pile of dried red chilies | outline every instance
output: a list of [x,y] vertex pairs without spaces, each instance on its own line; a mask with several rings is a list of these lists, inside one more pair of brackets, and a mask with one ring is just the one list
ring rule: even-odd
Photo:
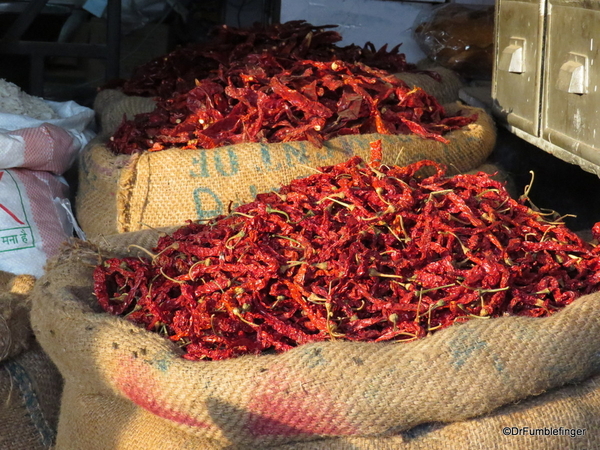
[[[108,259],[94,270],[95,295],[105,311],[123,316],[171,339],[185,349],[184,358],[216,360],[271,350],[281,352],[308,342],[341,339],[360,341],[402,341],[418,339],[452,324],[469,320],[486,320],[503,315],[548,316],[572,302],[576,297],[598,290],[600,283],[600,257],[598,248],[586,243],[565,226],[511,198],[501,183],[486,174],[445,176],[443,167],[427,160],[405,167],[367,167],[356,157],[346,163],[321,169],[320,173],[295,181],[276,192],[258,195],[256,200],[205,224],[191,223],[160,239],[151,259],[136,258]],[[426,177],[418,176],[424,167],[436,173]]]
[[213,76],[197,82],[196,87],[184,93],[159,101],[154,111],[138,115],[132,120],[124,121],[109,141],[109,148],[116,154],[129,154],[142,151],[158,151],[166,148],[207,149],[228,145],[251,142],[269,143],[307,140],[321,148],[323,141],[342,135],[374,133],[389,134],[413,134],[445,142],[444,133],[460,128],[474,121],[477,117],[449,116],[435,98],[419,88],[410,88],[402,81],[387,72],[361,64],[346,63],[341,61],[321,62],[310,60],[286,60],[267,54],[253,54],[220,70]]
[[[361,62],[372,67],[395,72],[417,71],[415,66],[406,62],[405,55],[399,52],[400,44],[388,51],[385,45],[377,51],[371,42],[362,47],[355,45],[340,47],[334,44],[342,40],[342,36],[336,31],[330,30],[334,25],[315,26],[302,20],[286,22],[282,24],[264,25],[259,24],[249,28],[237,28],[224,25],[213,29],[209,41],[205,43],[194,43],[177,49],[138,67],[129,79],[112,81],[107,87],[118,88],[128,95],[148,96],[167,98],[176,93],[183,93],[193,88],[195,81],[208,77],[222,65],[226,67],[250,54],[268,54],[287,59],[325,61],[340,60],[353,63]],[[433,77],[439,80],[439,74],[427,71]]]

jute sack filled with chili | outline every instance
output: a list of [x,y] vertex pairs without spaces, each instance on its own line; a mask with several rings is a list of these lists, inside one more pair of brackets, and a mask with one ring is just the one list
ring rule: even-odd
[[[155,98],[168,98],[177,92],[186,92],[193,88],[196,81],[204,79],[230,65],[234,65],[250,54],[268,55],[289,61],[296,60],[334,61],[339,60],[351,63],[361,63],[371,67],[388,71],[412,86],[421,87],[443,104],[459,100],[458,90],[464,85],[458,74],[441,66],[435,67],[429,60],[423,68],[423,61],[415,65],[407,62],[399,44],[389,49],[387,43],[378,49],[370,41],[362,46],[355,45],[339,46],[342,36],[335,29],[336,25],[314,25],[302,20],[271,24],[256,24],[247,28],[238,28],[226,25],[217,26],[208,32],[208,41],[178,47],[170,52],[136,67],[129,79],[113,80],[105,85],[96,104],[116,105],[98,112],[101,126],[105,132],[114,133],[123,115],[118,113],[120,102],[114,96],[115,91],[126,95],[121,100],[131,106],[139,106],[143,109],[146,101]],[[116,124],[111,112],[117,112]]]
[[[598,251],[561,225],[511,198],[501,185],[484,174],[443,177],[443,169],[428,161],[404,169],[366,168],[355,159],[334,168],[321,168],[321,173],[295,182],[206,225],[191,224],[161,236],[156,247],[148,249],[152,230],[99,239],[96,244],[77,242],[53,261],[34,291],[32,319],[36,335],[66,379],[56,448],[278,448],[565,448],[574,439],[567,433],[541,440],[539,436],[504,436],[502,427],[552,427],[548,422],[564,429],[593,428],[597,422],[600,327],[598,308]],[[415,176],[426,165],[437,169],[433,176]],[[585,445],[595,447],[597,436],[584,435]],[[270,346],[278,353],[255,353]],[[200,330],[201,339],[192,341],[194,330]],[[102,308],[124,316],[108,315]],[[375,342],[358,342],[359,336]]]
[[599,445],[597,434],[592,432],[599,425],[600,397],[597,348],[600,343],[600,324],[597,293],[580,298],[566,309],[548,318],[504,317],[487,322],[474,320],[464,325],[449,328],[422,340],[404,344],[331,341],[305,345],[280,355],[247,356],[229,360],[204,362],[183,360],[177,346],[118,317],[100,312],[92,293],[91,272],[98,259],[98,250],[83,246],[63,254],[36,295],[33,318],[38,338],[65,378],[56,449],[147,449],[176,450],[181,448],[226,449],[266,448],[301,449],[465,449],[493,448],[545,450],[571,448],[574,439],[567,434],[551,437],[502,435],[503,427],[586,429],[586,435],[577,441],[590,449]]
[[[105,135],[112,135],[122,122],[124,116],[131,120],[138,114],[151,112],[156,107],[156,100],[152,97],[145,97],[133,95],[127,95],[116,89],[105,89],[98,93],[94,102],[94,108],[101,131]],[[423,72],[402,72],[393,74],[410,86],[418,87],[424,90],[441,104],[453,103],[459,100],[459,90],[465,85],[455,72],[440,66],[429,66],[423,68]],[[436,74],[432,76],[426,72]]]
[[496,136],[493,120],[483,110],[454,103],[443,108],[433,96],[418,88],[413,89],[389,73],[362,65],[340,62],[296,61],[285,67],[275,57],[250,55],[246,61],[227,68],[226,75],[198,82],[197,87],[183,94],[160,100],[155,110],[124,121],[109,140],[105,134],[89,145],[80,159],[80,176],[76,210],[82,229],[90,236],[140,230],[145,226],[157,227],[181,224],[190,219],[204,219],[224,213],[230,204],[241,204],[292,180],[313,173],[315,167],[340,163],[355,155],[367,157],[368,142],[381,139],[384,145],[383,163],[407,164],[426,158],[448,165],[456,173],[470,170],[481,164],[493,150]]

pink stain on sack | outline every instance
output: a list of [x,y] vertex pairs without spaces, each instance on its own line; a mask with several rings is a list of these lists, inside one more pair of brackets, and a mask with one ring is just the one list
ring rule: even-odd
[[271,367],[270,371],[265,373],[265,381],[256,390],[249,405],[252,415],[247,424],[247,432],[253,436],[268,435],[290,436],[301,435],[342,436],[350,436],[362,434],[359,425],[352,422],[348,417],[353,408],[352,404],[344,404],[335,397],[328,386],[320,386],[307,380],[299,379],[296,371],[281,367]]
[[174,399],[174,395],[163,392],[174,388],[169,385],[163,386],[158,378],[162,375],[152,366],[133,358],[121,358],[116,367],[115,380],[117,388],[132,402],[157,416],[180,424],[198,428],[210,428],[213,426],[177,409]]

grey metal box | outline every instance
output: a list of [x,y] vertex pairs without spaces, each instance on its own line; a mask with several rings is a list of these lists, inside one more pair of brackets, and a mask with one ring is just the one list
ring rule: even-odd
[[497,3],[496,22],[496,52],[493,91],[495,113],[503,117],[508,123],[533,135],[538,135],[541,73],[541,58],[543,19],[539,12],[540,7],[539,0],[523,1],[516,1],[508,0]]
[[580,166],[587,171],[600,175],[600,60],[596,61],[600,42],[600,0],[548,0],[526,1],[498,0],[496,4],[496,27],[495,60],[492,92],[494,114],[510,131],[546,151],[566,161]]
[[600,117],[598,113],[600,106],[600,61],[597,57],[600,43],[600,2],[576,2],[560,0],[551,0],[547,17],[547,35],[544,52],[545,58],[545,71],[542,110],[542,138],[594,163],[600,164]]

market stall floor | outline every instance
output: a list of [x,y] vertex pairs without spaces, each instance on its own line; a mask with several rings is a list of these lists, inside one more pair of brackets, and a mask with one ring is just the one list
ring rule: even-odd
[[534,174],[533,182],[529,194],[531,201],[539,208],[554,210],[561,215],[573,215],[577,217],[565,217],[565,222],[569,228],[575,231],[589,230],[596,222],[600,222],[600,178],[596,175],[583,170],[579,166],[567,163],[517,137],[503,128],[499,128],[497,144],[490,159],[508,173],[519,194],[523,193],[527,185],[531,183],[532,179],[531,170]]

